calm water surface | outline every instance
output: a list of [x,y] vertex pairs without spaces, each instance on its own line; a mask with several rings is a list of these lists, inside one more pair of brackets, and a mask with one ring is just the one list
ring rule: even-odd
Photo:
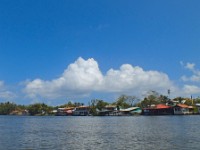
[[34,150],[38,149],[68,150],[78,149],[83,150],[108,150],[112,149],[123,150],[148,150],[152,149],[161,150],[179,150],[200,149],[200,132],[199,128],[200,122],[200,116],[196,115],[197,116],[144,116],[122,117],[67,117],[50,116],[46,117],[16,116],[0,116],[0,150]]

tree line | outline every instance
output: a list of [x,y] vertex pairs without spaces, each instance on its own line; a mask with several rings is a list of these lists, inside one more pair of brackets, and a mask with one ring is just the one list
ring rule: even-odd
[[[147,108],[151,106],[152,104],[156,105],[157,104],[163,104],[170,103],[170,99],[166,96],[162,95],[155,91],[150,91],[145,98],[141,100],[135,96],[123,95],[119,96],[114,102],[110,103],[105,101],[106,100],[94,99],[90,100],[88,104],[90,108],[90,112],[93,116],[97,114],[97,109],[101,110],[106,107],[104,106],[110,105],[114,105],[118,107],[119,108],[123,108],[123,109],[135,106],[142,108]],[[29,115],[53,115],[53,110],[57,110],[58,108],[75,107],[83,106],[85,104],[83,103],[78,102],[72,103],[74,102],[70,101],[67,103],[62,105],[56,106],[50,106],[44,103],[37,103],[29,105],[18,105],[14,103],[10,102],[8,102],[0,103],[0,115],[5,115],[16,114],[20,112],[27,111]],[[177,97],[172,100],[189,105],[195,105],[196,103],[200,103],[200,98],[193,99],[184,97]]]

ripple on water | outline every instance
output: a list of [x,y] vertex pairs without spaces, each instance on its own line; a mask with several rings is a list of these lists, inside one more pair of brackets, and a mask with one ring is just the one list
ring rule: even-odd
[[139,150],[160,149],[164,150],[171,149],[198,149],[200,146],[198,138],[199,138],[199,133],[198,126],[200,122],[200,116],[156,116],[110,117],[37,117],[7,116],[0,116],[0,149],[5,149],[10,150],[17,149],[21,150],[52,149],[56,150],[75,149],[91,150],[95,149],[97,150],[116,149],[125,150],[130,149]]

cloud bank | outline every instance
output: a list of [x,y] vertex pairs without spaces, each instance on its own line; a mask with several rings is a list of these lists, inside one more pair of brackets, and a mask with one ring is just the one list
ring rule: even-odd
[[183,87],[183,92],[186,94],[200,94],[200,85],[199,87],[200,79],[200,70],[196,68],[196,64],[195,63],[191,63],[189,62],[185,63],[181,62],[181,64],[184,68],[192,73],[190,76],[183,75],[181,78],[181,80],[185,83]]
[[188,76],[183,75],[181,78],[182,80],[186,82],[187,81],[196,82],[200,82],[200,70],[196,69],[195,66],[197,66],[193,63],[189,63],[189,62],[185,64],[182,62],[181,63],[185,69],[190,70],[188,71],[192,72],[192,75],[188,77]]
[[[43,100],[49,101],[50,100],[64,100],[69,99],[73,100],[90,98],[95,94],[97,98],[100,96],[112,98],[117,97],[122,94],[134,95],[141,98],[145,96],[147,92],[153,90],[159,92],[160,94],[167,95],[167,90],[170,89],[171,91],[171,98],[178,96],[185,97],[192,95],[199,96],[200,92],[200,70],[196,68],[196,64],[192,63],[185,63],[181,62],[181,64],[186,70],[190,72],[190,75],[181,75],[181,82],[175,84],[172,80],[171,81],[166,73],[165,73],[154,70],[145,70],[138,66],[134,66],[130,64],[123,64],[118,68],[112,68],[103,73],[100,69],[97,61],[92,58],[86,60],[80,57],[74,62],[69,65],[58,78],[55,78],[51,80],[46,80],[38,78],[24,82],[22,86],[20,83],[18,87],[6,86],[4,82],[0,80],[0,99],[12,101],[19,97],[23,99],[38,100],[38,101]],[[22,89],[23,93],[18,92]]]
[[4,81],[0,81],[0,98],[4,100],[12,100],[17,97],[16,94],[12,93],[14,92],[9,91],[5,85]]
[[80,57],[75,62],[71,64],[65,69],[63,73],[59,78],[53,79],[48,81],[40,79],[35,79],[31,81],[26,81],[24,90],[23,90],[28,97],[33,98],[42,97],[50,99],[64,98],[71,97],[85,97],[89,95],[94,92],[102,93],[123,94],[123,93],[140,95],[150,90],[155,90],[159,92],[168,91],[166,90],[170,88],[174,88],[174,84],[170,80],[167,74],[160,72],[151,70],[147,71],[143,70],[140,66],[133,66],[129,64],[124,64],[118,69],[109,69],[104,75],[100,70],[97,62],[92,58],[86,60]]

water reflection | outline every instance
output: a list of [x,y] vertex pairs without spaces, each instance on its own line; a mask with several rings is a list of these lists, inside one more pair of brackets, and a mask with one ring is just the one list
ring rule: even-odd
[[126,117],[36,117],[4,116],[0,116],[0,149],[11,149],[9,150],[18,149],[23,150],[31,149],[29,150],[38,149],[77,149],[115,149],[134,149],[139,150],[144,149],[160,149],[164,150],[171,149],[197,149],[200,145],[198,140],[199,134],[198,126],[200,122],[200,116],[148,116]]

